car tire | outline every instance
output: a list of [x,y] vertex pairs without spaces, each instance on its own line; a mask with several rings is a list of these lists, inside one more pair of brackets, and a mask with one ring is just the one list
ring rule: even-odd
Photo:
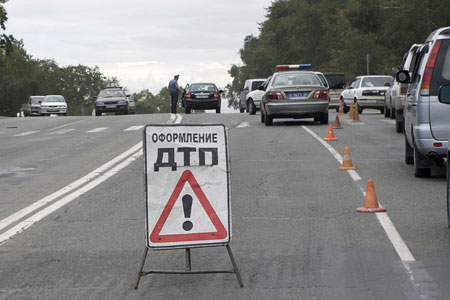
[[386,118],[390,116],[390,111],[387,107],[385,103],[384,108],[384,117]]
[[380,108],[380,113],[383,114],[384,114],[384,107]]
[[185,114],[191,114],[191,107],[187,106],[185,106]]
[[220,114],[221,113],[221,109],[220,102],[216,108],[216,114]]
[[245,111],[245,110],[241,105],[239,102],[239,109],[240,113],[244,113]]
[[256,107],[252,99],[250,98],[247,104],[248,111],[250,115],[254,115],[256,112]]
[[265,123],[265,117],[264,112],[265,111],[261,110],[261,114],[260,115],[261,119],[261,123]]
[[403,122],[401,122],[397,120],[396,121],[396,132],[399,133],[403,133]]
[[429,168],[418,167],[419,161],[428,159],[419,153],[414,144],[413,148],[414,156],[414,173],[415,177],[423,178],[424,177],[430,177],[431,173],[431,168],[427,167]]
[[345,102],[343,105],[343,110],[345,114],[349,112],[349,107],[345,105]]
[[396,112],[394,108],[392,108],[392,101],[391,103],[390,118],[393,119],[397,118],[396,117]]
[[358,105],[358,113],[361,114],[362,114],[363,110],[363,108],[362,107]]
[[329,121],[328,112],[324,113],[321,113],[319,119],[320,124],[328,124]]
[[266,111],[265,113],[264,120],[265,125],[268,126],[272,126],[273,124],[273,117],[272,115],[268,115]]
[[405,151],[404,155],[405,163],[409,165],[415,164],[414,163],[413,148],[410,146],[407,140],[406,135],[404,136],[405,144]]

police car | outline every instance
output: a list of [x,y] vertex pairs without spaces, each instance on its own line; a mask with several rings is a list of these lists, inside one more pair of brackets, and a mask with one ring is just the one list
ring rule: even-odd
[[273,74],[268,82],[260,88],[264,93],[261,104],[261,122],[268,126],[273,125],[273,119],[278,118],[314,118],[314,122],[320,122],[320,124],[328,124],[329,91],[322,83],[317,74],[311,71],[311,64],[303,64],[301,65],[278,65],[277,68],[280,71]]

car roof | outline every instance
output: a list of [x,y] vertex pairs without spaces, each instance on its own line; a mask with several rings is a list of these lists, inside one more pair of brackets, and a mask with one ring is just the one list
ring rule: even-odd
[[438,39],[450,39],[450,27],[443,27],[434,31],[429,35],[425,41],[426,42],[427,42]]
[[294,71],[282,71],[274,73],[273,75],[282,74],[290,74],[303,73],[314,74],[316,73],[312,71],[300,70],[296,70]]

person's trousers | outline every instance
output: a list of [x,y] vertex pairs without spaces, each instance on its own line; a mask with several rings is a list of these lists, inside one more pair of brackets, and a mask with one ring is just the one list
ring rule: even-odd
[[178,93],[176,92],[171,92],[171,113],[177,113],[177,107],[178,97]]

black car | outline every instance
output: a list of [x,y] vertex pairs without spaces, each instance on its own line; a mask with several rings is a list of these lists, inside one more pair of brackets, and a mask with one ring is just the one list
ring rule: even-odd
[[116,114],[122,113],[123,114],[134,114],[136,106],[132,95],[127,95],[124,90],[120,87],[110,87],[101,90],[96,99],[95,104],[95,112],[96,116],[101,116],[102,113],[113,112]]
[[193,83],[186,86],[182,95],[182,105],[185,109],[185,114],[190,114],[192,109],[198,109],[202,110],[209,109],[215,109],[216,113],[220,113],[221,109],[221,95],[223,91],[218,89],[214,83]]

